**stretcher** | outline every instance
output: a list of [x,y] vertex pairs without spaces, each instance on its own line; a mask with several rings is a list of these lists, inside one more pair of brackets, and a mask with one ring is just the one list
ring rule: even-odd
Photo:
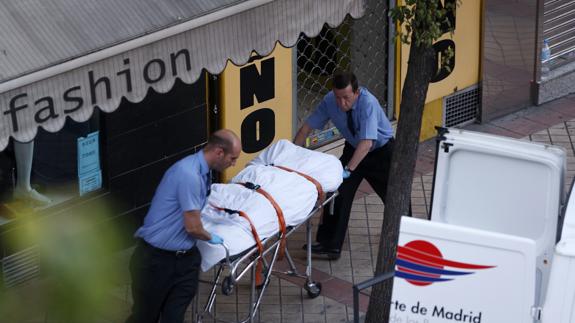
[[[213,184],[208,202],[202,211],[202,221],[205,229],[222,237],[225,242],[221,245],[213,245],[198,241],[198,247],[202,255],[202,270],[216,269],[214,279],[205,283],[211,284],[210,292],[203,310],[197,310],[196,321],[201,322],[208,317],[214,317],[213,309],[219,287],[223,295],[231,295],[242,278],[250,278],[250,301],[246,317],[238,322],[252,322],[278,260],[285,258],[291,269],[283,274],[302,277],[306,280],[304,287],[310,297],[318,297],[321,292],[321,285],[311,278],[311,218],[326,206],[333,210],[333,200],[337,194],[336,190],[342,182],[342,166],[338,159],[333,156],[295,146],[290,142],[282,140],[268,148],[252,161],[227,184]],[[307,254],[307,265],[305,274],[299,273],[287,249],[287,238],[302,226],[306,226]]]
[[[324,207],[329,207],[333,214],[333,201],[338,192],[330,193],[322,204],[315,207],[304,222],[287,228],[285,233],[270,237],[261,241],[265,249],[260,253],[258,247],[254,246],[238,256],[230,256],[229,247],[226,243],[221,245],[226,254],[225,259],[216,265],[216,273],[212,281],[201,281],[212,286],[203,309],[196,314],[196,322],[201,323],[206,318],[214,319],[214,307],[219,287],[222,294],[228,296],[233,294],[237,282],[248,275],[250,280],[248,310],[245,318],[233,322],[244,323],[253,321],[270,280],[272,274],[277,271],[272,270],[282,251],[289,266],[289,270],[281,273],[286,275],[305,278],[304,288],[310,298],[318,297],[321,293],[321,283],[313,280],[312,275],[312,255],[311,251],[312,239],[312,229],[311,218]],[[290,255],[286,245],[281,243],[282,239],[287,239],[293,233],[298,230],[301,226],[305,226],[307,247],[306,254],[306,266],[305,273],[300,273]],[[258,282],[258,270],[261,270],[262,280]],[[220,322],[231,322],[222,320],[215,319]],[[258,263],[263,263],[262,267],[258,267]]]

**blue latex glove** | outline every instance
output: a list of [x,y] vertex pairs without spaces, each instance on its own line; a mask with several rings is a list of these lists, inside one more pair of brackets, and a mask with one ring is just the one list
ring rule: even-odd
[[210,233],[211,235],[211,239],[207,241],[212,244],[223,244],[223,239],[221,237],[214,233]]
[[351,172],[347,167],[345,168],[344,168],[342,176],[344,180],[350,177],[351,176]]

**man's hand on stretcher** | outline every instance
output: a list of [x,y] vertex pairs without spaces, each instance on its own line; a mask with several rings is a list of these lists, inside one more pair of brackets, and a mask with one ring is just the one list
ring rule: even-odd
[[350,177],[351,175],[351,170],[346,166],[343,171],[342,176],[344,180]]
[[207,241],[211,244],[223,244],[223,238],[214,233],[210,233],[211,235],[211,239]]
[[201,215],[199,210],[192,210],[190,211],[184,211],[184,225],[187,232],[193,237],[200,240],[204,240],[212,244],[223,244],[223,239],[219,236],[217,234],[206,231],[203,227],[201,220]]

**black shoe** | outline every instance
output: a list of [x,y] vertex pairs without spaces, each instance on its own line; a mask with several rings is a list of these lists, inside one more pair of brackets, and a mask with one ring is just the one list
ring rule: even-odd
[[[317,242],[315,243],[313,243],[311,247],[312,253],[315,250],[320,250],[322,247],[321,243]],[[307,246],[309,245],[305,244],[302,247],[303,250],[307,250]]]
[[[313,254],[320,255],[326,255],[329,260],[336,260],[340,258],[341,254],[341,250],[336,248],[329,248],[325,247],[319,243],[313,243],[311,247],[311,251]],[[303,246],[303,250],[307,250],[307,244]]]

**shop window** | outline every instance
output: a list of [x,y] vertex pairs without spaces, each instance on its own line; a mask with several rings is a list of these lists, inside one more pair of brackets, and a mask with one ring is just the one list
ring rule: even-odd
[[326,26],[324,26],[317,37],[313,38],[310,38],[302,34],[297,43],[297,55],[298,53],[297,63],[299,68],[309,73],[324,76],[331,76],[335,70],[338,60],[338,44],[336,38],[337,30],[330,29]]
[[100,158],[101,144],[99,129],[99,112],[95,111],[91,119],[85,122],[79,123],[69,119],[61,130],[52,134],[40,128],[33,141],[26,143],[20,143],[12,140],[9,146],[0,155],[0,226],[17,218],[19,213],[49,209],[62,204],[73,199],[101,189],[102,185],[102,174]]

